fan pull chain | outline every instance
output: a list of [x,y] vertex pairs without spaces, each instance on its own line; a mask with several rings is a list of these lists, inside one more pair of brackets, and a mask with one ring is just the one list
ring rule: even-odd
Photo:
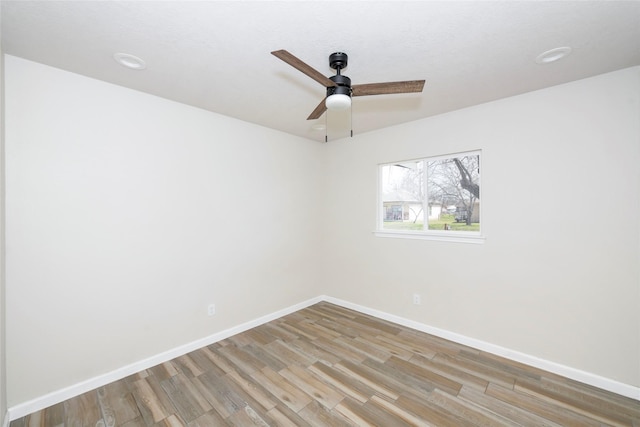
[[350,136],[352,139],[353,135],[353,102],[351,102],[350,107]]
[[329,142],[328,141],[328,125],[327,121],[328,111],[324,113],[325,121],[325,143]]
[[[327,110],[324,115],[325,119],[325,135],[324,142],[327,143],[328,141],[328,117],[329,113]],[[350,118],[350,137],[353,138],[353,106],[351,103],[349,115],[350,114],[349,120]]]

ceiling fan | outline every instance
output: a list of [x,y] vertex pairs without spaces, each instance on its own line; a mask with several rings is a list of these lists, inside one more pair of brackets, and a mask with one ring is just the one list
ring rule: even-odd
[[326,110],[343,110],[351,107],[351,96],[359,96],[378,95],[422,92],[426,80],[418,80],[351,85],[351,79],[341,74],[341,70],[347,67],[348,57],[346,53],[338,52],[332,53],[329,57],[329,66],[336,71],[336,75],[327,77],[285,50],[277,50],[270,53],[297,69],[326,87],[326,96],[310,114],[306,120],[318,119]]

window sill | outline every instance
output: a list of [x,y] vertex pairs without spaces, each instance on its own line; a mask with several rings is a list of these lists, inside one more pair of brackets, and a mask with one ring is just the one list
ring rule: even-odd
[[485,241],[485,237],[478,234],[465,233],[459,232],[452,233],[432,231],[428,232],[394,231],[383,230],[378,230],[373,232],[376,237],[413,239],[439,241],[460,243],[483,244]]

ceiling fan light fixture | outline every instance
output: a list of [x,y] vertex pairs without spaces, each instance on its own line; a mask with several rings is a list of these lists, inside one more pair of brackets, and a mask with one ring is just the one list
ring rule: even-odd
[[334,111],[339,111],[349,109],[351,106],[351,95],[352,91],[350,85],[351,81],[347,76],[337,75],[329,78],[337,84],[337,86],[327,87],[327,97],[325,103],[326,109]]
[[326,98],[325,104],[328,110],[337,111],[345,110],[350,108],[351,104],[351,96],[344,94],[333,94]]

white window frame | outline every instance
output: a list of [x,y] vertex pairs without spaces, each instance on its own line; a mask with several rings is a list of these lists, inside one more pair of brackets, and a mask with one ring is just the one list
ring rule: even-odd
[[[383,229],[384,219],[384,202],[382,199],[382,172],[383,167],[400,163],[423,161],[433,161],[469,155],[480,155],[480,161],[482,165],[483,159],[482,150],[474,150],[443,155],[403,160],[399,161],[377,164],[377,196],[376,201],[377,205],[376,210],[377,214],[376,229],[374,232],[375,237],[413,239],[439,241],[462,243],[482,244],[486,241],[483,232],[483,202],[479,205],[480,232],[466,231],[436,230],[395,230]],[[424,203],[428,203],[428,198],[427,179],[424,180],[425,190],[425,198]],[[482,182],[482,178],[483,174],[481,172],[479,185],[482,193],[484,189]],[[428,210],[426,207],[423,211],[426,222],[428,217]]]

